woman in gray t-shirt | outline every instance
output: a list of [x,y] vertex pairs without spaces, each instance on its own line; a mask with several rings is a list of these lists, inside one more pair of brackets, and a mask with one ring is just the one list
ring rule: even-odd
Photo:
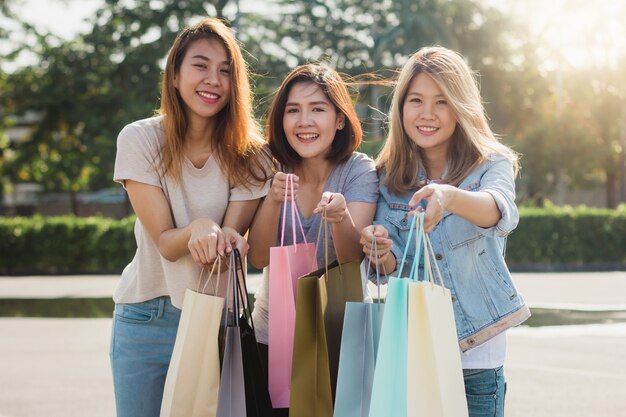
[[[337,252],[342,263],[362,259],[363,253],[359,242],[361,229],[373,222],[378,194],[378,181],[374,162],[368,156],[354,151],[361,143],[362,130],[345,83],[336,71],[324,65],[307,64],[294,69],[284,80],[273,101],[268,118],[267,133],[269,146],[282,171],[275,174],[270,191],[261,204],[250,229],[248,258],[253,267],[262,268],[268,267],[270,247],[280,245],[279,224],[282,228],[282,204],[295,198],[307,243],[316,242],[322,212],[325,208],[330,230],[329,263],[337,259]],[[268,304],[268,274],[264,273],[263,283],[257,295],[253,315],[258,341],[263,351],[267,352]],[[285,245],[293,245],[292,228],[291,215],[285,217]],[[323,245],[318,245],[317,260],[319,267],[324,265]],[[288,173],[293,175],[293,197],[286,181]],[[296,243],[303,243],[302,236],[298,229]]]

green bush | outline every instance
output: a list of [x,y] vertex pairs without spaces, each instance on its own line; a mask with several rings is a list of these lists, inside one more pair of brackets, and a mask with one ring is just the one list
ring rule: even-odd
[[[135,217],[118,220],[104,218],[48,217],[32,217],[0,218],[0,275],[40,274],[119,273],[131,260],[136,248],[133,230]],[[542,269],[626,267],[626,205],[614,210],[581,207],[575,208],[520,208],[520,224],[509,237],[507,245],[507,262],[512,268],[519,269],[529,268]]]
[[0,274],[62,274],[85,273],[119,273],[132,258],[136,245],[133,233],[134,217],[118,220],[94,217],[84,218],[71,216],[61,217],[48,217],[37,216],[30,218],[23,217],[9,218],[0,218]]
[[584,267],[590,268],[597,267],[626,267],[626,204],[615,210],[581,207],[573,208],[569,207],[540,209],[536,208],[520,208],[520,224],[509,237],[507,245],[507,263],[512,267],[535,266],[554,269]]

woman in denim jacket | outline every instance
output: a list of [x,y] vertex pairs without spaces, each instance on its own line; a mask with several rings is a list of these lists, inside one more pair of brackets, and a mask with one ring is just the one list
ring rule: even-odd
[[405,247],[409,243],[407,262],[402,271],[411,271],[415,242],[407,242],[413,210],[425,210],[424,227],[431,240],[445,285],[451,291],[470,416],[504,416],[505,381],[503,371],[506,347],[506,330],[523,322],[530,316],[530,312],[514,285],[504,259],[506,237],[517,225],[519,216],[515,201],[514,179],[518,169],[517,154],[498,141],[488,125],[477,84],[472,72],[459,54],[441,47],[428,47],[420,50],[412,56],[402,69],[393,95],[388,139],[376,163],[380,174],[380,193],[374,225],[363,229],[361,242],[366,255],[370,255],[372,239],[376,237],[378,257],[370,260],[373,266],[377,263],[389,273],[398,270]]

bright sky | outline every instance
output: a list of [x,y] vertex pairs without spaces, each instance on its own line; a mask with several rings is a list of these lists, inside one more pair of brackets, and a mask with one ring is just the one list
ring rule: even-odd
[[605,0],[599,1],[577,0],[517,0],[513,1],[491,0],[491,3],[508,11],[525,23],[531,39],[539,40],[540,44],[539,52],[546,60],[547,69],[553,69],[561,65],[577,67],[600,66],[615,66],[626,51],[626,31],[624,23],[626,19],[626,2],[622,0]]
[[53,33],[66,38],[70,38],[78,32],[86,30],[90,27],[83,21],[87,18],[93,15],[95,11],[103,2],[103,0],[10,0],[13,9],[22,16],[26,17],[25,21],[48,29]]

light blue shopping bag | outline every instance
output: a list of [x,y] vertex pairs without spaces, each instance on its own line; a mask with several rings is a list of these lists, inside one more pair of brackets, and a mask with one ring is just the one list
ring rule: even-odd
[[[396,278],[392,277],[389,281],[385,306],[385,313],[383,317],[375,368],[369,417],[407,417],[407,346],[408,312],[408,289],[409,279]],[[413,217],[407,243],[397,276],[401,278],[402,268],[406,259],[408,249],[418,218],[423,221],[424,213],[416,213]],[[417,272],[417,257],[409,275],[413,277]],[[420,228],[418,242],[421,241],[421,234],[424,228]],[[418,254],[421,248],[417,247]]]
[[380,304],[348,302],[346,306],[343,329],[336,396],[334,410],[334,417],[367,417],[369,412],[377,348],[384,305]]
[[[348,302],[346,305],[342,335],[337,387],[334,408],[334,417],[367,417],[369,413],[376,357],[384,308],[382,303]],[[378,298],[380,301],[380,272],[377,265],[376,272],[378,292]],[[372,243],[371,259],[373,254],[378,258],[378,253],[375,238]],[[370,263],[368,262],[368,277]]]

